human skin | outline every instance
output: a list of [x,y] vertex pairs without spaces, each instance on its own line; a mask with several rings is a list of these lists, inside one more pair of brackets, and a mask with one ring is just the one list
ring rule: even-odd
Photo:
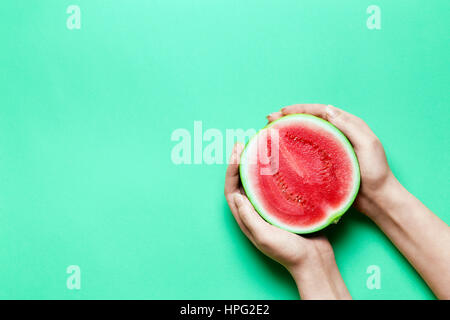
[[[403,187],[393,174],[387,162],[383,146],[377,137],[363,120],[336,107],[318,104],[300,104],[286,107],[272,114],[267,117],[270,122],[288,114],[303,113],[311,114],[322,118],[333,124],[345,134],[352,144],[359,161],[361,174],[361,185],[359,193],[355,201],[356,208],[373,220],[414,267],[439,299],[450,299],[450,228],[423,204]],[[271,242],[271,237],[267,236],[266,241]],[[276,251],[271,254],[277,256]]]
[[305,238],[269,224],[259,216],[246,196],[240,183],[239,170],[239,160],[243,148],[243,144],[235,144],[226,174],[225,185],[225,196],[233,215],[242,231],[257,248],[269,257],[277,261],[285,267],[293,277],[296,283],[302,299],[352,299],[338,270],[331,245],[324,236],[317,236]]

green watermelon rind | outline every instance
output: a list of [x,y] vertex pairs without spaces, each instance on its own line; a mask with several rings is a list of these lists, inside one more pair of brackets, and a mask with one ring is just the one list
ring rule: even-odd
[[248,198],[256,211],[264,220],[273,225],[287,231],[298,234],[310,234],[321,230],[333,223],[337,223],[342,216],[346,213],[353,203],[357,195],[360,187],[360,166],[352,145],[345,135],[335,126],[331,123],[321,118],[308,114],[298,113],[300,114],[291,114],[278,119],[268,124],[257,132],[246,144],[240,158],[241,165],[246,155],[247,147],[263,130],[266,130],[275,124],[288,118],[310,118],[318,121],[328,127],[338,137],[340,137],[346,146],[349,153],[353,161],[356,176],[354,179],[356,183],[353,193],[343,208],[329,217],[320,225],[309,229],[305,228],[299,229],[280,224],[264,214],[264,210],[260,209],[255,199],[253,199],[252,194],[246,180],[245,174],[242,171],[242,165],[239,170],[241,183]]

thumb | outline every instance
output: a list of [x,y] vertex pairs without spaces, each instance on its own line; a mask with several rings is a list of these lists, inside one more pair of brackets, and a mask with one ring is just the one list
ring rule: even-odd
[[254,237],[257,238],[266,231],[267,224],[259,215],[254,209],[252,205],[247,198],[239,194],[235,194],[234,198],[236,207],[240,218],[243,223]]

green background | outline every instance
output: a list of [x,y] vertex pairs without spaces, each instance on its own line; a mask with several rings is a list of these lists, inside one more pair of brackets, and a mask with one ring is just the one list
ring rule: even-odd
[[[368,1],[166,0],[70,0],[6,0],[0,4],[0,298],[50,298],[73,299],[121,298],[298,299],[295,284],[283,268],[259,253],[241,233],[227,207],[223,194],[225,165],[173,165],[171,133],[178,128],[193,130],[193,120],[202,120],[204,129],[262,128],[266,114],[293,103],[312,102],[336,105],[365,119],[384,144],[391,166],[401,182],[448,224],[450,220],[448,205],[450,148],[449,143],[449,1],[378,0]],[[340,269],[354,299],[423,299],[435,298],[417,274],[376,226],[356,211],[352,211],[328,231]],[[66,8],[72,3],[81,6],[81,30],[66,29]],[[368,30],[366,8],[373,3],[381,7],[382,30]],[[81,290],[66,289],[66,268],[70,265],[81,266]],[[372,264],[381,267],[381,290],[368,290],[366,268]]]

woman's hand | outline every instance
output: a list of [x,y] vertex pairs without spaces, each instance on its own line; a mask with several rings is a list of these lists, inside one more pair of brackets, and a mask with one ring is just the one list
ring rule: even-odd
[[256,247],[267,256],[277,261],[287,268],[296,281],[302,299],[346,299],[351,298],[337,268],[332,248],[326,237],[318,236],[310,238],[304,238],[269,224],[259,216],[245,194],[240,183],[239,172],[239,159],[244,146],[236,144],[234,148],[226,174],[225,187],[225,196],[234,217],[243,232]]

